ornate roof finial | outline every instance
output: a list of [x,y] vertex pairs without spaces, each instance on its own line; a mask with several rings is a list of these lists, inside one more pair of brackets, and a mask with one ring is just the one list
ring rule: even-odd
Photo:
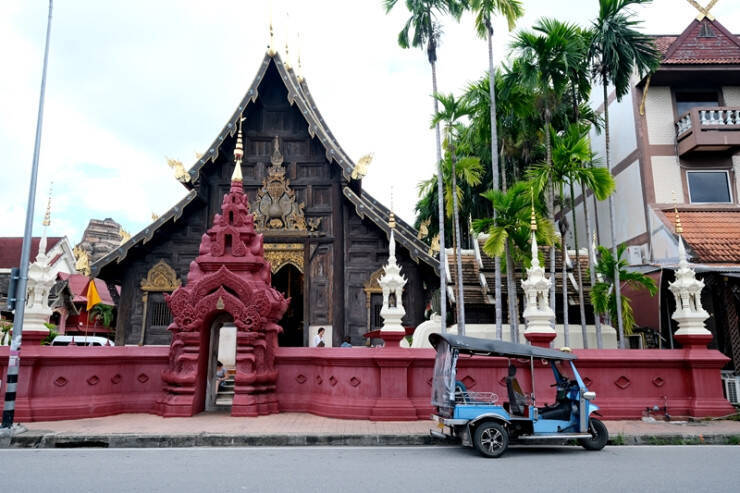
[[394,205],[394,201],[393,186],[391,186],[390,195],[390,202],[391,202],[389,218],[388,224],[391,229],[395,229],[396,225],[395,215],[393,211]]
[[673,196],[674,207],[675,219],[675,224],[676,234],[680,236],[683,232],[682,223],[681,225],[680,216],[677,207],[677,199],[675,191],[672,192]]
[[241,169],[241,165],[244,152],[242,136],[242,122],[246,119],[242,116],[239,121],[239,125],[238,129],[237,140],[234,151],[235,165],[233,174],[231,180],[233,182],[242,182],[243,180]]
[[285,45],[284,65],[287,70],[291,70],[291,66],[289,56],[289,50],[288,43],[286,40]]
[[45,213],[44,219],[42,223],[44,227],[48,227],[50,224],[50,216],[51,200],[52,196],[53,182],[50,185],[48,198],[47,207]]
[[531,211],[530,228],[532,232],[538,231],[537,230],[537,225],[534,204],[534,198],[533,189],[534,188],[530,187],[531,201]]
[[273,28],[272,19],[270,19],[269,28],[269,41],[268,48],[267,52],[269,56],[273,57],[276,53],[274,39],[274,33]]

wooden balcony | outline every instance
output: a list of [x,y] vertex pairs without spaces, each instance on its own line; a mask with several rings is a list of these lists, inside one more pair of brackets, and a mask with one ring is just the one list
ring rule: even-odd
[[680,117],[676,123],[676,131],[679,156],[692,152],[719,152],[734,151],[740,148],[740,107],[695,107]]

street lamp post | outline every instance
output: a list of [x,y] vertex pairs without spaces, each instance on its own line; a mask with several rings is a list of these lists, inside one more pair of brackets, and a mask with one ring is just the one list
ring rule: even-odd
[[24,314],[26,301],[26,289],[30,256],[35,201],[42,126],[47,67],[53,0],[49,0],[49,9],[40,94],[34,150],[23,243],[20,264],[20,277],[17,284],[16,299],[16,311],[13,325],[7,373],[5,396],[2,418],[2,428],[11,428],[13,423],[15,407],[16,392],[20,362],[20,354]]

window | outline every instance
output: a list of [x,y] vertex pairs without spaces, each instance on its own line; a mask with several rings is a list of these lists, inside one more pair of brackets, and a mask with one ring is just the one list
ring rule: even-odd
[[691,203],[732,203],[732,197],[729,184],[730,183],[728,171],[687,171],[687,178]]
[[717,91],[685,91],[683,92],[676,92],[676,103],[677,113],[679,117],[686,113],[695,107],[714,107],[719,106],[719,97]]
[[154,302],[150,304],[150,313],[151,319],[150,325],[155,326],[168,326],[172,321],[172,316],[168,306],[165,302]]

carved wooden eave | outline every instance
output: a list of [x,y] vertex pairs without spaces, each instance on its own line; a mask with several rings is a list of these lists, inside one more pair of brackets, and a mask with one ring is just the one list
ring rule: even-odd
[[182,215],[185,209],[198,195],[197,190],[191,190],[186,196],[166,212],[160,216],[148,226],[117,248],[100,259],[91,266],[91,275],[98,276],[102,270],[114,260],[119,263],[125,259],[132,248],[140,244],[143,245],[151,241],[160,228],[171,219],[175,223]]
[[[390,238],[390,227],[387,220],[391,211],[370,196],[367,192],[363,191],[360,197],[346,185],[343,189],[343,194],[354,206],[356,211],[361,218],[367,218],[377,225]],[[396,241],[406,249],[413,260],[417,263],[424,262],[433,269],[435,273],[439,273],[438,261],[427,253],[428,245],[417,238],[418,231],[397,217],[395,232]]]
[[343,176],[349,181],[355,164],[338,143],[315,104],[314,100],[309,91],[305,79],[300,82],[292,68],[286,68],[278,53],[272,55],[266,54],[254,79],[238,107],[204,155],[194,163],[188,171],[191,177],[190,181],[182,184],[189,189],[194,188],[202,168],[210,162],[214,162],[220,153],[222,144],[227,137],[235,135],[239,121],[250,103],[255,103],[259,95],[258,89],[271,63],[274,64],[288,93],[287,97],[290,105],[296,105],[307,123],[309,135],[318,139],[325,149],[327,161],[336,163],[341,167]]

